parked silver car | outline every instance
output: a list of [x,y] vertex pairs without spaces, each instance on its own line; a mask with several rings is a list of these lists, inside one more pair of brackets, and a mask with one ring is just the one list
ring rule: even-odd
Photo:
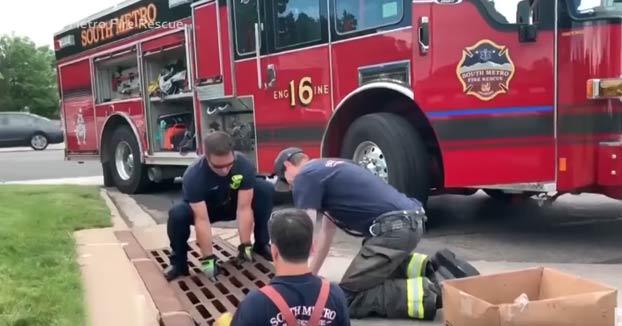
[[0,147],[29,146],[36,150],[45,150],[49,144],[64,143],[64,136],[61,128],[58,123],[46,118],[35,114],[22,112],[0,112]]

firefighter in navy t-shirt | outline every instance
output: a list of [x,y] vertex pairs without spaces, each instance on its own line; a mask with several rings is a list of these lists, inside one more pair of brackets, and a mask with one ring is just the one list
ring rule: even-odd
[[304,210],[292,209],[284,209],[274,213],[270,219],[268,226],[270,236],[272,240],[271,250],[276,273],[270,284],[258,290],[252,290],[238,307],[232,319],[231,326],[265,325],[270,326],[293,325],[324,326],[350,326],[347,308],[347,303],[343,292],[338,285],[332,284],[312,274],[309,268],[308,264],[313,238],[313,223]]
[[421,204],[417,200],[409,198],[362,167],[343,159],[311,159],[300,148],[283,149],[275,161],[275,175],[291,186],[295,207],[306,210],[313,219],[322,214],[321,229],[318,233],[316,252],[310,264],[313,273],[317,274],[329,250],[337,227],[352,235],[364,238],[363,246],[346,271],[340,284],[349,302],[349,314],[351,318],[361,318],[373,315],[394,318],[434,319],[440,292],[435,283],[425,276],[427,267],[424,256],[413,252],[422,236],[424,222],[426,218]]
[[[200,259],[202,271],[210,278],[219,274],[212,248],[211,222],[238,220],[240,242],[238,258],[248,261],[253,259],[251,254],[254,252],[269,260],[271,259],[267,223],[272,210],[274,187],[270,182],[256,178],[255,166],[242,154],[234,151],[232,138],[225,132],[217,131],[206,135],[203,141],[205,155],[194,162],[184,173],[182,190],[183,201],[170,208],[167,226],[167,231],[172,251],[170,258],[171,266],[164,272],[168,281],[189,274],[187,262],[188,239],[190,235],[190,226],[194,225],[199,246],[203,255]],[[251,247],[251,233],[254,229],[255,243]]]

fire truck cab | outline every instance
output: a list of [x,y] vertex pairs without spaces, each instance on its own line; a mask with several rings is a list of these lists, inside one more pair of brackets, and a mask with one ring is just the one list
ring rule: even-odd
[[556,195],[589,192],[622,199],[622,1],[605,0],[130,0],[69,26],[55,34],[58,75],[66,142],[66,159],[80,161],[91,159],[101,162],[105,183],[127,193],[140,193],[156,182],[168,182],[181,175],[187,166],[202,155],[201,136],[215,129],[230,132],[238,149],[255,161],[259,173],[270,176],[276,154],[286,146],[299,146],[315,157],[349,157],[407,194],[424,201],[432,194],[455,193],[470,194],[480,189],[497,198]]

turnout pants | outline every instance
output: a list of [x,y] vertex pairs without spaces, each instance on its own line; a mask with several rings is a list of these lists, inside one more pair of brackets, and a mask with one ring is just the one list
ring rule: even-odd
[[426,277],[426,271],[429,267],[424,256],[413,252],[422,237],[423,229],[423,213],[408,216],[397,211],[380,216],[375,224],[379,231],[370,237],[365,238],[361,249],[346,271],[340,285],[348,297],[350,318],[361,318],[371,316],[375,316],[387,318],[406,318],[426,320],[431,320],[435,318],[437,307],[437,299],[440,295],[440,291],[435,283]]
[[[189,247],[187,243],[190,235],[190,226],[194,224],[194,214],[188,202],[180,202],[172,207],[169,211],[169,217],[167,223],[167,231],[172,252],[169,258],[172,265],[183,270],[188,268],[187,263],[187,254]],[[254,215],[254,229],[255,247],[267,246],[270,242],[267,225],[273,206],[273,198],[274,188],[272,184],[267,181],[258,178],[255,185],[252,203],[252,207]],[[211,223],[222,221],[231,221],[237,219],[237,198],[231,200],[230,204],[226,206],[215,206],[208,203],[208,215]]]

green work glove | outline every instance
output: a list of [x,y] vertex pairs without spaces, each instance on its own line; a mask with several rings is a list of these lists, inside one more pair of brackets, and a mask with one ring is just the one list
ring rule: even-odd
[[253,262],[254,260],[252,254],[252,246],[249,244],[240,244],[238,247],[238,255],[237,257],[239,261],[244,262]]
[[218,266],[216,263],[216,257],[213,255],[206,257],[200,259],[202,272],[212,281],[216,281],[216,277],[218,276],[219,272]]

